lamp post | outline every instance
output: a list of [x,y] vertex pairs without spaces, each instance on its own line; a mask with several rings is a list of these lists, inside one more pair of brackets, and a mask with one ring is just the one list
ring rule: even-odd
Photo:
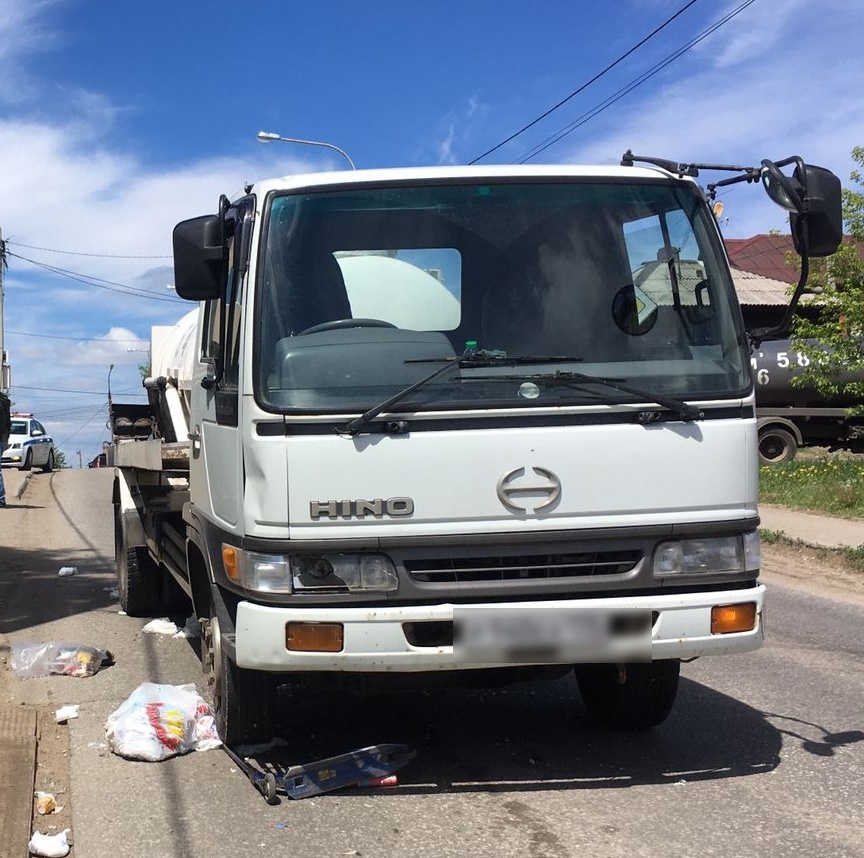
[[348,162],[352,170],[356,170],[356,166],[348,154],[342,149],[330,143],[302,139],[285,137],[273,132],[259,131],[257,135],[258,142],[267,143],[275,141],[322,147],[335,151],[342,155]]

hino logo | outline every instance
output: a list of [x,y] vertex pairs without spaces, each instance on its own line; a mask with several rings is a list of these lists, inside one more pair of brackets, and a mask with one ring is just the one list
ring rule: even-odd
[[413,515],[414,509],[413,499],[406,497],[396,497],[387,499],[378,498],[371,500],[366,499],[314,501],[310,501],[310,517],[315,521],[322,517],[333,518],[364,518],[369,515],[379,518],[384,516],[395,517],[407,517]]
[[[559,500],[561,492],[561,484],[559,478],[549,470],[535,466],[531,469],[536,476],[541,478],[540,481],[524,479],[527,471],[524,467],[512,470],[502,476],[497,485],[497,495],[502,504],[512,511],[521,513],[532,512],[537,513],[550,507]],[[520,497],[526,495],[542,498],[536,500]]]

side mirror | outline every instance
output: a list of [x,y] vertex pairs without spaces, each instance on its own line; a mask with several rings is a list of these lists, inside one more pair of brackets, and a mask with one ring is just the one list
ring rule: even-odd
[[224,217],[219,215],[209,215],[183,221],[176,225],[173,232],[173,245],[176,294],[187,300],[204,300],[220,298],[227,275],[227,251],[224,238]]
[[[812,257],[822,257],[832,255],[840,245],[843,235],[841,186],[839,178],[827,169],[811,165],[798,165],[795,170],[793,178],[804,187],[804,210],[801,214],[791,213],[790,222],[796,251],[800,254],[806,251]],[[807,240],[805,249],[801,245],[799,218],[806,219]]]
[[[797,155],[777,163],[766,159],[762,161],[761,177],[767,193],[774,202],[790,212],[790,223],[795,250],[799,255],[811,257],[827,256],[834,253],[843,239],[841,186],[838,177],[827,169],[805,164]],[[785,175],[779,168],[795,162],[795,169],[791,177]]]
[[40,437],[44,435],[42,431],[37,429],[33,429],[31,432],[31,437]]

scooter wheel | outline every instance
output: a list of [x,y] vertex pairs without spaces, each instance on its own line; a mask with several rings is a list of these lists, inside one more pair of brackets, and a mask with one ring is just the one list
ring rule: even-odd
[[262,792],[268,805],[275,805],[279,803],[279,800],[277,794],[277,785],[275,775],[268,773],[264,776]]

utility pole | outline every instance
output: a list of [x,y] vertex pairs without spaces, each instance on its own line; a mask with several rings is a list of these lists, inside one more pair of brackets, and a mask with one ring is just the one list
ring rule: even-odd
[[6,251],[5,244],[2,238],[2,228],[0,228],[0,391],[8,393],[11,383],[11,368],[9,364],[5,344],[5,328],[3,306],[4,308],[4,274],[6,266]]
[[77,452],[77,453],[79,460],[79,469],[83,469],[83,465],[82,452],[80,449]]

